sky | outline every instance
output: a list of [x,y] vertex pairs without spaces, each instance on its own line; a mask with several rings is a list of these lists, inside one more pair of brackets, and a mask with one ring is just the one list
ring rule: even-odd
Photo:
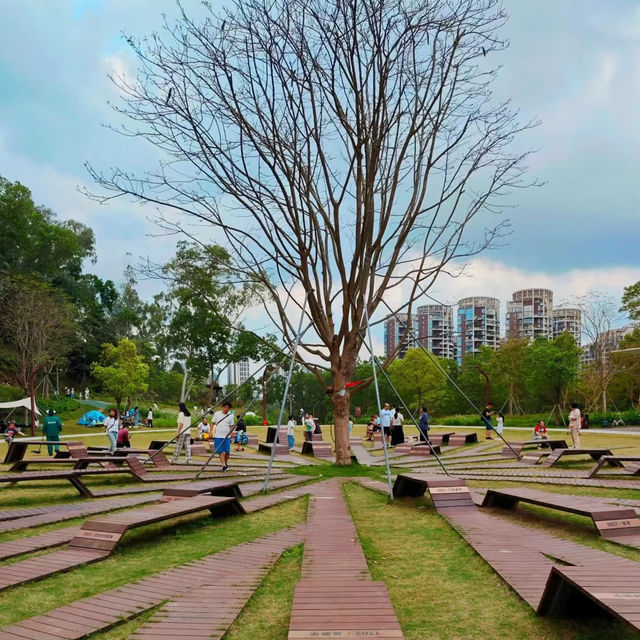
[[[513,199],[516,206],[507,212],[512,233],[501,245],[469,261],[461,277],[441,279],[430,292],[447,304],[469,295],[489,295],[506,301],[514,290],[530,287],[552,288],[556,302],[570,303],[591,290],[603,291],[619,300],[623,287],[640,280],[640,114],[640,7],[636,1],[566,0],[505,0],[511,18],[502,32],[512,44],[500,58],[502,66],[495,88],[498,97],[512,100],[524,119],[538,119],[541,124],[519,140],[520,148],[537,150],[530,160],[530,175],[545,185],[517,192]],[[123,200],[104,207],[80,194],[79,187],[91,186],[84,162],[105,169],[114,166],[141,168],[154,159],[144,148],[112,132],[104,125],[115,122],[110,103],[118,102],[118,92],[107,76],[112,71],[135,75],[135,63],[121,34],[143,37],[160,28],[164,14],[177,15],[174,0],[3,0],[3,36],[0,40],[0,175],[29,186],[36,201],[53,209],[62,219],[73,218],[91,226],[96,233],[98,260],[90,269],[102,277],[119,280],[125,266],[148,256],[157,262],[171,257],[177,237],[163,235],[150,219],[154,212]],[[200,1],[183,0],[184,7],[198,14]],[[258,314],[251,314],[254,327],[265,322]],[[142,282],[143,293],[151,294],[153,285]],[[376,342],[381,345],[382,331],[376,331]]]

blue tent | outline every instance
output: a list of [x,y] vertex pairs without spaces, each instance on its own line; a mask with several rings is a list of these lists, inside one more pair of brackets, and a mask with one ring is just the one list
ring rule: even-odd
[[86,413],[79,419],[77,424],[87,426],[101,426],[104,421],[106,417],[100,411],[96,410],[91,410]]

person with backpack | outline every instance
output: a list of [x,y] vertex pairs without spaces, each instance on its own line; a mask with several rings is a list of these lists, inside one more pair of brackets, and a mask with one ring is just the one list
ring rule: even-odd
[[[45,418],[43,421],[43,434],[46,441],[51,442],[58,442],[60,439],[60,435],[63,425],[59,417],[56,416],[55,410],[49,409]],[[47,444],[47,450],[49,456],[53,455],[54,445],[50,444]],[[55,446],[55,451],[59,452],[60,448],[57,443]]]
[[222,467],[220,471],[225,472],[229,469],[230,446],[231,446],[230,434],[234,427],[233,422],[233,414],[231,411],[231,403],[227,401],[222,406],[222,410],[216,411],[212,417],[212,422],[214,426],[214,453],[218,453]]

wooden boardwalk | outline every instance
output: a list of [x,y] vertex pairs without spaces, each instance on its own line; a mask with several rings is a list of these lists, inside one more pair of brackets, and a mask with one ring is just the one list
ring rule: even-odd
[[[234,576],[241,582],[243,573],[248,574],[255,570],[255,565],[260,565],[266,569],[274,564],[283,551],[302,542],[305,528],[301,525],[265,536],[255,541],[242,544],[184,565],[157,573],[136,582],[118,587],[65,605],[0,629],[0,640],[79,640],[93,633],[106,630],[122,622],[130,619],[161,604],[165,601],[183,597],[186,592],[194,593],[200,588],[229,580]],[[186,633],[181,633],[182,640],[187,640]]]
[[598,532],[609,541],[633,547],[640,548],[640,519],[633,508],[616,506],[604,500],[586,496],[567,495],[524,488],[520,489],[487,489],[481,506],[491,507],[514,508],[520,502],[524,502],[591,518]]
[[[579,593],[594,606],[607,611],[635,629],[640,631],[640,600],[637,596],[640,583],[640,563],[619,556],[553,536],[543,531],[516,524],[482,511],[475,506],[467,505],[463,508],[456,508],[443,499],[438,489],[444,482],[455,483],[455,479],[444,479],[423,474],[404,474],[397,479],[396,495],[419,495],[429,488],[434,500],[434,505],[478,553],[509,585],[521,597],[541,614],[559,614],[582,617],[585,609],[567,607],[566,586],[570,582],[574,595]],[[462,494],[468,495],[465,481],[457,480]]]
[[310,640],[320,638],[375,638],[379,640],[397,640],[404,637],[384,583],[371,581],[365,558],[338,482],[330,481],[324,484],[322,495],[316,493],[310,502],[301,581],[296,586],[288,636],[288,640]]

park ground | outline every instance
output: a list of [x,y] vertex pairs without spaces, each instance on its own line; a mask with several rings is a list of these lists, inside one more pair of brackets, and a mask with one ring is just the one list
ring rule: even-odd
[[[537,617],[433,508],[429,498],[389,502],[385,496],[348,481],[343,488],[374,580],[385,581],[407,640],[430,638],[455,639],[507,638],[514,639],[625,640],[636,635],[620,624],[606,619],[578,622]],[[307,499],[298,499],[257,513],[217,520],[195,516],[130,532],[115,554],[106,561],[6,591],[3,600],[8,605],[0,609],[0,626],[95,593],[210,554],[305,520]],[[285,640],[294,587],[300,576],[302,547],[289,550],[269,573],[225,637],[230,640]],[[639,561],[640,551],[605,542],[586,519],[525,505],[509,516],[529,526]],[[78,502],[77,492],[67,483],[52,484],[26,483],[0,489],[0,509]],[[617,452],[640,454],[640,435],[584,432],[584,446],[613,448]],[[315,476],[320,479],[338,475],[384,479],[384,468],[355,466],[344,468],[323,464],[297,468],[295,472]],[[91,637],[111,640],[128,637],[150,614]],[[156,432],[141,429],[132,433],[132,446],[142,448],[152,439],[165,439],[172,431]],[[564,486],[543,488],[582,495],[595,493],[594,489]],[[30,535],[71,525],[81,520],[29,529]],[[94,444],[106,444],[106,438],[99,429],[87,440]],[[640,498],[640,489],[614,492],[617,497]],[[114,479],[91,478],[91,486],[110,486]],[[24,535],[23,531],[0,534],[0,543]],[[469,482],[473,486],[510,486],[508,482]],[[573,469],[588,468],[588,463],[568,462],[561,466]],[[523,431],[505,431],[507,439],[523,439]],[[608,490],[598,489],[598,496],[614,495]],[[331,441],[330,429],[324,428],[324,439]],[[363,427],[355,426],[355,435],[362,435]],[[250,428],[262,437],[264,428]],[[5,444],[0,445],[0,455],[4,456]],[[130,482],[119,478],[118,485]],[[298,441],[303,437],[299,426]]]

